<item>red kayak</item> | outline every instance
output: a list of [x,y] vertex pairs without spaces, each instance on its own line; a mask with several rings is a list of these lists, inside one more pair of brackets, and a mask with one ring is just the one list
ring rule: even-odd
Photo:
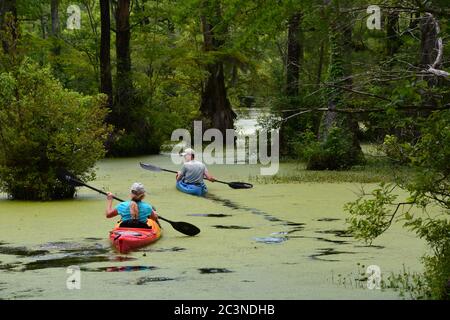
[[158,240],[161,236],[161,230],[158,224],[153,220],[149,219],[147,223],[152,229],[138,228],[122,228],[117,226],[111,231],[109,237],[111,242],[117,250],[121,253],[127,253],[130,251],[143,247],[152,243]]

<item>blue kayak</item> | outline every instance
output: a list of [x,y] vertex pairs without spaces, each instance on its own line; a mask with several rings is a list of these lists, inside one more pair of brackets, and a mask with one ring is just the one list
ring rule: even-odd
[[177,181],[176,186],[178,190],[183,192],[189,194],[200,196],[201,196],[207,193],[207,188],[205,184],[203,182],[201,185],[193,184],[188,184],[184,182],[180,181]]

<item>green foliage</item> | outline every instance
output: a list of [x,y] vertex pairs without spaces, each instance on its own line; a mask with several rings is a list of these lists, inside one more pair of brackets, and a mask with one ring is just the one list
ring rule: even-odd
[[[423,215],[413,214],[408,210],[399,215],[398,219],[404,220],[404,226],[416,233],[418,237],[424,239],[435,255],[424,256],[425,271],[423,276],[426,282],[426,296],[435,299],[449,299],[450,262],[450,223],[448,219],[450,212],[450,152],[450,113],[446,110],[432,113],[427,119],[426,126],[422,128],[422,135],[416,144],[402,149],[402,156],[407,158],[412,169],[411,178],[405,181],[400,180],[396,181],[397,185],[408,191],[410,195],[406,202],[421,208]],[[401,204],[397,204],[395,211],[393,208],[396,197],[393,193],[393,189],[381,184],[381,188],[372,192],[370,199],[364,199],[365,195],[361,195],[356,201],[346,204],[345,209],[350,215],[347,220],[349,228],[356,237],[370,242],[389,228]],[[393,150],[399,150],[399,142],[388,136],[389,144]],[[430,207],[441,210],[440,214],[431,214],[426,210]]]
[[104,142],[110,130],[103,122],[107,112],[103,106],[105,99],[104,95],[84,96],[78,93],[64,89],[59,82],[54,79],[48,69],[40,69],[33,63],[26,59],[12,71],[0,73],[0,189],[15,199],[44,200],[72,197],[75,189],[56,180],[55,170],[60,167],[65,167],[84,179],[93,177],[93,165],[104,156]]
[[399,143],[398,138],[393,135],[386,135],[382,146],[382,150],[383,150],[389,159],[396,163],[402,164],[406,164],[410,162],[408,155],[411,149],[411,144],[407,142],[403,143]]
[[424,257],[424,263],[425,267],[424,278],[427,284],[428,284],[427,289],[428,296],[432,299],[441,299],[450,300],[450,243],[447,243],[445,248],[444,246],[444,251],[439,254],[432,256],[428,256]]
[[432,113],[429,117],[425,127],[422,130],[422,135],[417,144],[416,143],[410,153],[411,164],[416,172],[411,183],[405,186],[416,200],[418,204],[424,207],[430,204],[434,204],[446,210],[450,209],[450,114],[450,110],[444,110]]
[[353,202],[348,203],[344,206],[344,210],[348,212],[350,216],[347,220],[349,227],[348,229],[356,239],[363,240],[368,243],[371,244],[373,240],[385,231],[390,225],[394,216],[390,210],[397,197],[396,195],[392,194],[392,184],[388,184],[382,183],[379,188],[372,191],[369,199],[361,197]]
[[[308,170],[336,170],[347,169],[355,164],[355,158],[360,156],[355,154],[355,149],[352,140],[351,134],[338,127],[335,126],[330,129],[326,140],[321,141],[317,139],[315,134],[309,130],[299,135],[297,141],[293,141],[293,148],[299,160],[306,161]],[[358,162],[362,162],[361,158]]]

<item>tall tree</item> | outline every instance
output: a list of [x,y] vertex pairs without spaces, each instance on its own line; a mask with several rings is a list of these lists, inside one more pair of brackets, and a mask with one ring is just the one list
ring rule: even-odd
[[130,41],[131,37],[130,20],[131,0],[118,0],[115,9],[116,33],[116,63],[117,67],[116,76],[116,86],[115,101],[113,111],[113,123],[120,128],[124,128],[128,125],[126,119],[129,119],[125,115],[127,111],[133,104],[132,102],[134,93],[132,81],[131,68],[131,62]]
[[386,28],[386,52],[389,57],[397,53],[400,47],[401,43],[399,28],[399,12],[396,10],[389,10],[387,16],[386,21],[387,19]]
[[[288,109],[294,110],[298,107],[299,101],[300,71],[304,54],[302,22],[302,15],[301,11],[295,11],[288,19],[287,25],[288,29],[287,37],[286,70],[286,84],[285,93],[288,105]],[[293,137],[300,128],[302,120],[297,117],[295,117],[288,120],[281,126],[280,135],[280,139],[281,143],[280,148],[282,154],[287,154],[289,151],[289,137]],[[296,111],[292,111],[283,115],[288,117]]]
[[328,110],[323,116],[319,134],[319,138],[323,145],[327,145],[330,141],[331,133],[346,147],[339,150],[340,153],[329,154],[325,157],[318,157],[307,165],[311,169],[335,169],[351,166],[357,164],[363,160],[363,156],[357,135],[358,127],[357,123],[352,114],[346,113],[340,113],[335,110],[346,106],[345,90],[351,89],[352,83],[351,73],[352,31],[353,26],[348,13],[340,12],[339,3],[337,0],[336,3],[335,15],[331,19],[329,28],[330,58],[328,74],[328,86],[326,98]]
[[224,37],[227,31],[223,23],[220,1],[215,0],[213,1],[202,1],[203,11],[201,17],[202,29],[204,41],[204,51],[211,53],[213,61],[208,63],[207,67],[208,75],[203,87],[201,95],[201,103],[200,110],[203,116],[208,123],[203,127],[211,127],[219,129],[225,135],[225,130],[234,128],[234,120],[236,116],[227,97],[227,90],[225,84],[224,69],[222,61],[212,54],[225,44]]
[[52,34],[53,36],[57,36],[59,33],[60,29],[59,10],[59,0],[51,0],[51,18]]
[[19,33],[17,21],[17,5],[16,0],[2,0],[0,3],[0,32],[1,34],[3,51],[7,54],[13,55],[16,51],[17,47],[17,40],[19,36]]
[[286,95],[293,100],[297,100],[299,93],[299,87],[300,71],[301,63],[303,59],[303,48],[302,39],[303,33],[301,29],[302,12],[296,12],[289,18],[288,25],[287,57],[286,68]]
[[106,94],[108,97],[108,104],[111,109],[113,102],[113,90],[111,69],[110,48],[110,7],[109,0],[100,0],[101,29],[100,54],[100,92]]

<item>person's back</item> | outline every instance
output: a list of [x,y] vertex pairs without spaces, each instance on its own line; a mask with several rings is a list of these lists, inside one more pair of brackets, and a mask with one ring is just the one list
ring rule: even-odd
[[195,154],[194,149],[188,148],[181,154],[184,156],[185,162],[183,165],[181,170],[177,173],[176,180],[177,180],[176,185],[177,189],[181,191],[189,194],[198,195],[202,195],[206,194],[208,190],[204,182],[204,178],[208,179],[209,181],[213,182],[215,181],[214,177],[210,175],[205,165],[199,161],[195,160]]
[[192,161],[185,162],[179,174],[183,177],[183,181],[188,184],[201,184],[205,181],[203,181],[206,169],[206,166],[202,163],[196,160],[190,160]]
[[[152,213],[153,209],[149,203],[141,201],[136,202],[129,200],[131,201],[120,202],[116,207],[117,212],[121,217],[122,222],[126,222],[136,220],[143,223],[147,223],[146,222],[148,218]],[[137,204],[138,214],[136,219],[134,217],[132,214],[132,208],[133,202]]]
[[131,200],[119,203],[115,208],[112,208],[112,201],[114,197],[112,193],[108,193],[107,200],[106,217],[111,218],[120,214],[121,220],[120,227],[144,228],[148,228],[147,221],[149,218],[157,221],[157,215],[154,209],[149,203],[142,201],[145,196],[145,187],[140,183],[137,182],[132,185],[130,192],[130,196]]

